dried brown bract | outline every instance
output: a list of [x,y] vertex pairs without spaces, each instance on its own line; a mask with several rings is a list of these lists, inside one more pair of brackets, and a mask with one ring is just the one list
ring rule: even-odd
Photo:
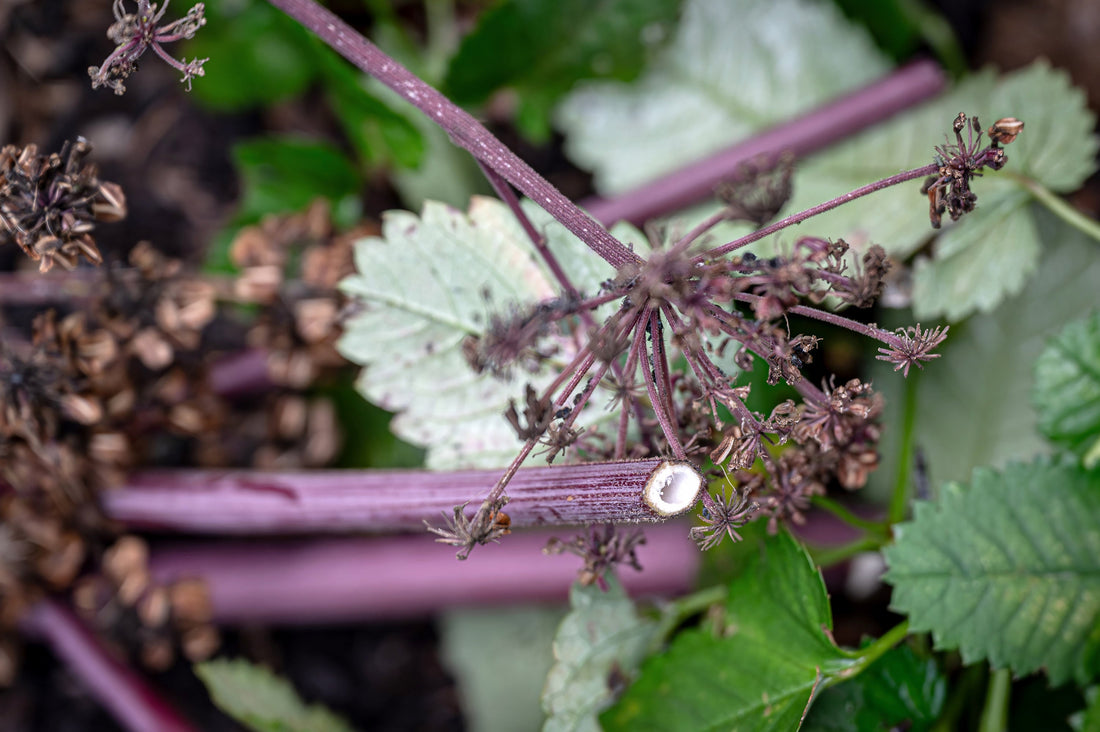
[[126,216],[126,202],[121,188],[113,183],[99,180],[96,166],[86,161],[92,146],[83,139],[66,143],[59,154],[39,155],[35,144],[20,148],[10,145],[0,148],[0,245],[11,239],[32,259],[39,262],[40,271],[47,272],[57,263],[66,269],[74,269],[81,257],[94,264],[100,264],[102,259],[91,233],[97,221],[116,221]]

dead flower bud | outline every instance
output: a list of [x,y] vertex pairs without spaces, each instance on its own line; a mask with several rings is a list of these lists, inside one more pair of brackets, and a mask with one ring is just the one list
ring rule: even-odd
[[424,523],[428,531],[440,537],[436,542],[461,547],[456,556],[460,560],[465,560],[476,545],[483,545],[493,541],[499,541],[500,537],[510,533],[510,517],[507,521],[501,520],[502,516],[507,517],[501,510],[508,501],[507,497],[502,497],[494,503],[482,507],[472,518],[467,518],[464,511],[469,502],[454,507],[453,518],[444,515],[445,527],[441,529],[432,526],[425,519]]
[[937,327],[933,329],[922,330],[919,322],[917,325],[897,330],[894,334],[886,334],[882,339],[891,347],[878,349],[879,355],[875,358],[895,365],[895,371],[901,370],[907,378],[911,366],[915,365],[919,368],[923,368],[923,362],[939,358],[940,354],[930,353],[933,349],[940,345],[945,339],[949,330],[948,326]]
[[728,536],[733,542],[741,541],[742,537],[736,530],[748,522],[760,506],[757,502],[749,500],[750,491],[746,489],[739,491],[735,488],[729,498],[720,494],[711,494],[704,492],[702,500],[704,505],[699,518],[707,525],[690,528],[690,536],[705,551],[720,544],[724,536]]

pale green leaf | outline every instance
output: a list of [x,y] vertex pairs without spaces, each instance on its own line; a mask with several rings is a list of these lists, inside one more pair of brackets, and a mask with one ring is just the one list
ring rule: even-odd
[[587,586],[575,583],[570,592],[571,610],[561,623],[553,644],[555,663],[548,674],[542,698],[543,708],[548,716],[543,732],[576,732],[601,730],[596,716],[613,700],[615,679],[626,680],[632,677],[641,662],[657,628],[655,621],[642,619],[614,574],[608,574],[606,591],[595,585]]
[[931,631],[938,648],[959,648],[965,663],[987,659],[995,669],[1008,666],[1019,675],[1045,668],[1054,686],[1073,678],[1083,684],[1100,670],[1100,475],[1072,465],[1052,463],[1044,459],[1030,464],[1011,464],[1002,474],[982,467],[974,471],[970,487],[949,483],[936,502],[917,502],[913,520],[895,527],[896,544],[884,550],[889,567],[885,579],[894,586],[892,608],[908,615],[912,632]]
[[230,660],[217,659],[194,665],[194,670],[206,687],[217,707],[255,732],[350,732],[352,728],[341,718],[319,705],[306,705],[299,697],[290,683],[265,668],[240,659]]
[[462,702],[464,720],[470,732],[506,732],[538,729],[544,721],[540,698],[546,676],[553,663],[552,641],[565,612],[561,607],[524,606],[495,608],[460,608],[447,611],[439,619],[441,658],[455,679]]
[[1033,398],[1039,412],[1041,430],[1051,440],[1068,447],[1084,457],[1086,467],[1094,467],[1100,456],[1097,452],[1100,444],[1100,311],[1085,319],[1077,320],[1066,326],[1048,345],[1036,363]]
[[622,192],[705,156],[773,124],[788,119],[882,74],[888,65],[863,30],[849,24],[831,4],[796,0],[687,0],[675,37],[635,83],[597,82],[579,84],[558,109],[557,123],[566,134],[566,152],[576,164],[594,172],[597,189],[604,195]]
[[[1029,398],[1033,382],[1033,368],[1048,339],[1070,320],[1089,314],[1097,305],[1097,284],[1100,280],[1100,258],[1095,242],[1040,209],[1029,214],[1035,218],[1044,253],[1035,276],[1028,281],[1020,294],[1005,301],[992,313],[972,317],[965,323],[954,327],[938,351],[942,356],[908,378],[917,379],[915,445],[923,451],[932,487],[949,480],[966,480],[975,466],[1002,467],[1012,460],[1026,460],[1051,448],[1038,432],[1038,418]],[[890,417],[902,402],[903,378],[881,362],[876,362],[874,384],[887,398],[886,424],[899,424],[897,417]],[[884,431],[883,462],[872,480],[891,483],[896,475],[891,440],[898,436],[898,429]],[[911,316],[894,325],[915,322]]]
[[832,624],[826,591],[819,572],[802,547],[786,533],[765,539],[748,561],[742,574],[731,582],[725,618],[718,628],[690,629],[677,635],[666,652],[650,657],[643,665],[640,676],[615,707],[600,716],[606,730],[762,730],[786,732],[797,729],[812,692],[856,662],[857,657],[837,649],[829,635]]
[[[356,265],[359,273],[344,281],[342,290],[368,306],[348,322],[338,347],[347,358],[366,367],[357,382],[360,392],[378,406],[399,413],[390,425],[395,434],[409,442],[428,448],[428,467],[489,467],[507,464],[521,445],[502,415],[513,398],[522,404],[524,383],[545,384],[553,377],[547,369],[532,375],[518,368],[511,382],[473,373],[460,350],[464,337],[484,331],[489,313],[554,297],[560,290],[508,207],[495,199],[475,197],[467,213],[429,201],[420,216],[396,210],[384,215],[382,236],[357,242]],[[547,244],[580,291],[594,293],[613,270],[534,204],[523,202],[535,226],[546,234]],[[609,415],[593,407],[579,418],[582,425]],[[569,359],[571,344],[562,342],[559,358]]]

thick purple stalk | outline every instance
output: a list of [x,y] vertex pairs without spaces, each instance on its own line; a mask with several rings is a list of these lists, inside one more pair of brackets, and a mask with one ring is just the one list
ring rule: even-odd
[[780,125],[643,186],[610,199],[591,198],[580,205],[599,221],[607,225],[623,220],[639,225],[649,219],[668,214],[712,197],[717,184],[734,176],[742,164],[760,155],[776,155],[789,151],[798,156],[805,156],[886,119],[939,93],[944,88],[944,74],[933,61],[917,61],[858,91],[841,97],[800,117]]
[[35,604],[22,619],[21,627],[27,634],[44,640],[83,683],[94,698],[113,715],[120,725],[133,732],[196,732],[194,728],[139,676],[108,651],[68,608],[55,599],[44,599]]
[[[374,620],[427,616],[450,607],[525,602],[564,602],[582,561],[571,554],[545,556],[542,551],[550,537],[568,538],[566,534],[541,530],[517,532],[507,537],[504,544],[479,547],[477,562],[455,563],[453,549],[425,541],[422,537],[349,538],[254,542],[219,542],[156,548],[151,552],[150,567],[155,579],[165,582],[184,577],[202,577],[209,589],[215,621],[226,624],[278,623],[285,624]],[[672,597],[691,590],[701,557],[682,522],[646,528],[646,543],[636,551],[644,571],[620,570],[619,575],[631,595]]]
[[453,142],[471,153],[474,158],[490,168],[547,211],[613,267],[641,260],[638,256],[616,239],[497,139],[477,120],[388,56],[330,11],[310,0],[268,0],[314,33],[334,50],[360,69],[376,78],[423,112],[430,119],[448,132]]
[[773,233],[872,193],[908,181],[926,177],[938,171],[940,167],[934,163],[920,168],[909,170],[863,186],[833,199],[792,215],[734,241],[707,251],[695,258],[698,262],[720,256],[764,238]]
[[[125,486],[102,493],[104,513],[130,527],[202,533],[233,534],[421,530],[425,519],[433,523],[498,482],[502,470],[480,470],[447,472],[403,471],[329,471],[268,473],[249,471],[182,470],[138,473]],[[662,459],[518,469],[508,487],[509,502],[505,510],[514,526],[577,524],[607,522],[654,522],[662,519],[643,502],[643,488]],[[471,516],[476,504],[466,508]]]
[[102,276],[98,270],[90,269],[83,269],[70,272],[51,272],[45,275],[38,272],[0,272],[0,305],[18,305],[27,306],[79,301],[91,297],[100,287]]

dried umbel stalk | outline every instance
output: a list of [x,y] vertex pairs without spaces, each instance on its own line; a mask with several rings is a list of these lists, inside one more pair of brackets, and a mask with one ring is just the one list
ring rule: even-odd
[[0,244],[11,239],[47,273],[56,263],[67,269],[73,269],[81,256],[93,264],[101,264],[102,258],[91,235],[96,221],[113,222],[126,217],[126,203],[122,190],[117,184],[99,180],[96,166],[85,161],[92,149],[86,140],[65,143],[60,153],[39,155],[35,144],[20,148],[10,145],[0,148]]
[[107,36],[117,46],[101,66],[93,66],[87,69],[94,89],[105,85],[120,95],[125,92],[124,82],[138,69],[137,61],[150,48],[166,63],[179,71],[189,91],[193,77],[205,75],[203,65],[208,59],[177,60],[162,48],[164,44],[192,38],[206,22],[203,3],[195,4],[183,18],[160,25],[168,8],[170,0],[165,0],[163,7],[145,0],[136,0],[136,12],[128,13],[124,0],[113,0],[113,11],[116,21],[108,29]]

